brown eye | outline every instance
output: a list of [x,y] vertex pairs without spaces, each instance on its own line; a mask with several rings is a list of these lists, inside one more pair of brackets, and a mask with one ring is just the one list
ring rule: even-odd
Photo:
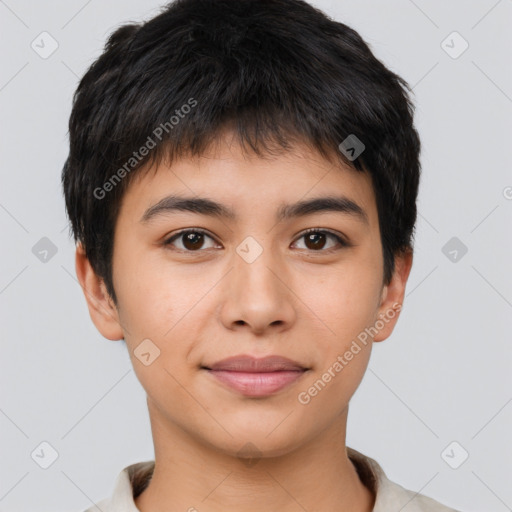
[[317,249],[321,249],[325,246],[326,240],[326,236],[324,233],[320,233],[316,232],[317,233],[310,233],[304,236],[306,241],[305,245],[310,249],[316,250]]
[[175,241],[181,241],[181,244],[178,244],[177,250],[192,252],[197,252],[201,249],[204,249],[205,240],[209,239],[212,240],[214,239],[201,230],[196,229],[190,230],[182,231],[174,235],[163,243],[166,246],[173,246]]
[[183,235],[182,239],[184,247],[189,250],[193,250],[200,249],[204,242],[204,235],[201,233],[190,232]]
[[329,238],[337,243],[338,246],[345,247],[349,245],[344,239],[337,235],[328,231],[315,229],[312,229],[302,234],[299,240],[304,238],[306,249],[318,252],[325,252],[336,248],[336,244],[329,246],[325,249],[326,245],[328,245]]

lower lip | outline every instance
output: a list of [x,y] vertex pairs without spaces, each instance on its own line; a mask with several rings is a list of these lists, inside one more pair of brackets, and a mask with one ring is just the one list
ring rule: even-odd
[[280,371],[260,373],[255,373],[217,370],[206,370],[213,376],[231,388],[246,396],[255,397],[262,397],[271,395],[285,388],[300,378],[306,371]]

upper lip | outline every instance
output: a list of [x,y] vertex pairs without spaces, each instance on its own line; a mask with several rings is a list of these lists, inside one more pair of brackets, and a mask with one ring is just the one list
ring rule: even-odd
[[261,358],[257,358],[247,355],[239,355],[224,359],[208,366],[203,367],[207,369],[217,371],[234,371],[252,373],[263,373],[279,371],[302,371],[308,369],[299,363],[290,359],[280,356],[269,356]]

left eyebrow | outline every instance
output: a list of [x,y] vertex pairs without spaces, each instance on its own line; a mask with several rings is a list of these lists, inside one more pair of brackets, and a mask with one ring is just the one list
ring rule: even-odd
[[[351,199],[345,196],[327,196],[301,201],[291,204],[284,204],[279,207],[276,216],[277,221],[308,216],[316,213],[329,212],[337,212],[349,215],[364,223],[369,225],[368,215],[362,207]],[[149,223],[153,218],[178,211],[186,211],[202,215],[226,218],[235,222],[238,217],[232,209],[222,204],[207,198],[189,197],[171,195],[165,197],[147,209],[140,219],[140,223]]]

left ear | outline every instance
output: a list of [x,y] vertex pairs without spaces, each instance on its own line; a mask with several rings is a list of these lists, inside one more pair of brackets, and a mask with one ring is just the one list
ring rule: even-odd
[[390,283],[384,286],[382,292],[381,301],[378,310],[378,320],[376,320],[377,334],[373,337],[373,341],[379,342],[388,338],[391,334],[397,322],[402,306],[404,298],[406,285],[412,265],[413,257],[413,251],[410,249],[402,253],[395,255],[395,268]]

